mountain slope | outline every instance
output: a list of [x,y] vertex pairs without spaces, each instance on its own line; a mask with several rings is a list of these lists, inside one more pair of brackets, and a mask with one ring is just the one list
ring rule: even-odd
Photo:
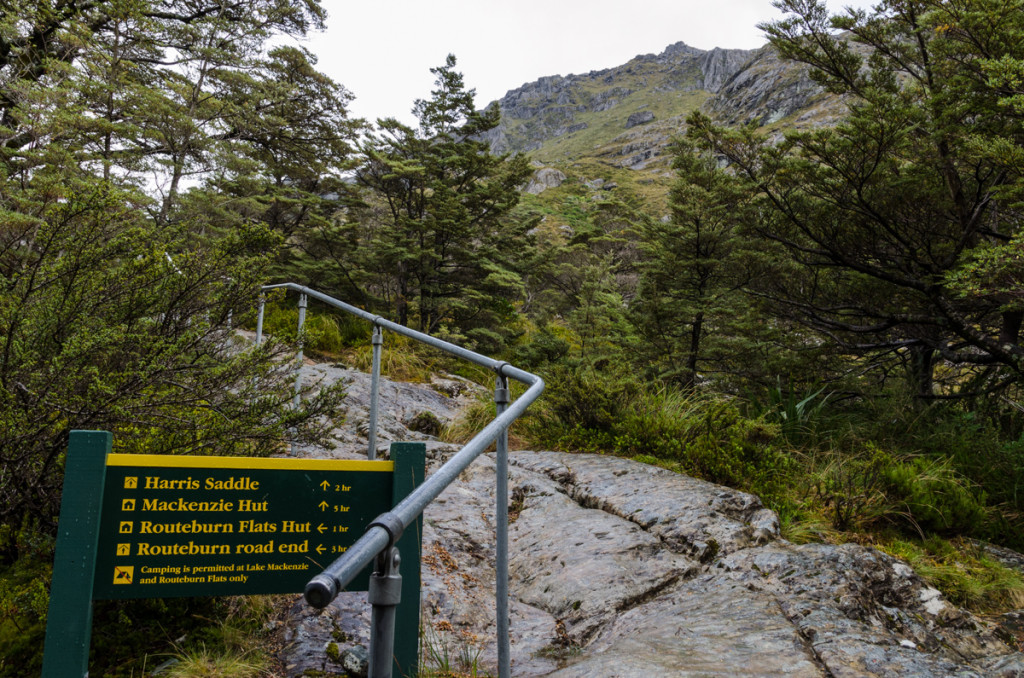
[[770,45],[757,50],[697,49],[680,42],[667,47],[662,53],[641,55],[620,66],[579,75],[545,77],[508,92],[499,102],[503,123],[487,136],[495,151],[527,151],[541,164],[559,164],[592,157],[609,166],[632,169],[663,169],[667,163],[663,151],[672,138],[684,132],[686,116],[700,108],[724,124],[746,124],[800,126],[832,123],[844,110],[838,98],[827,94],[808,77],[806,68],[781,60]]

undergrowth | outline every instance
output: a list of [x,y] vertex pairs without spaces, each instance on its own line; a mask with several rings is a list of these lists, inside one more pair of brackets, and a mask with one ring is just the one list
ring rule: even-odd
[[[991,559],[977,544],[991,542],[1020,550],[1024,545],[1024,439],[1015,419],[953,403],[924,404],[891,393],[876,399],[838,398],[819,385],[801,392],[788,390],[781,381],[765,391],[737,396],[669,389],[646,382],[628,368],[605,362],[600,368],[566,365],[564,339],[555,332],[536,331],[508,357],[544,375],[548,391],[510,428],[511,449],[548,449],[618,455],[756,494],[779,514],[783,537],[792,542],[860,543],[873,545],[904,560],[955,604],[986,615],[1024,607],[1024,576]],[[97,676],[138,676],[163,664],[162,676],[275,676],[266,630],[272,606],[259,598],[129,601],[96,603],[92,665]],[[39,672],[52,544],[38,539],[39,529],[25,525],[18,544],[23,557],[0,573],[0,678]],[[430,382],[437,373],[458,374],[482,386],[479,393],[439,435],[449,442],[464,443],[494,418],[493,374],[386,331],[381,372],[397,381]],[[362,370],[371,368],[370,334],[324,312],[307,317],[306,345]],[[423,677],[446,678],[483,675],[478,652],[435,637],[425,638]],[[285,336],[297,318],[280,309],[267,311],[265,330]],[[523,393],[523,386],[512,382],[513,399]]]
[[420,661],[419,674],[420,678],[484,678],[492,675],[481,666],[481,649],[477,640],[457,638],[450,623],[442,621],[437,625],[445,627],[438,629],[428,624],[421,629],[420,640]]
[[[269,623],[277,610],[273,598],[264,596],[230,598],[184,598],[113,601],[94,601],[89,665],[91,674],[111,678],[128,678],[146,675],[160,667],[160,675],[170,678],[271,678],[280,674],[280,668],[271,650]],[[3,607],[3,617],[0,621],[0,678],[17,678],[40,674],[48,604],[45,582],[49,582],[52,558],[41,553],[34,556],[26,555],[0,572],[0,597]]]

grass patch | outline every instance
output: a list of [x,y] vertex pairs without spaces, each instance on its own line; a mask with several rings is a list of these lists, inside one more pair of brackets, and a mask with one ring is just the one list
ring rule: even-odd
[[159,673],[167,678],[257,678],[261,676],[269,676],[268,669],[265,663],[230,651],[209,649],[202,645],[176,653],[167,669]]
[[[311,306],[307,310],[302,333],[303,350],[330,355],[336,355],[351,347],[370,343],[371,324],[346,313],[338,313],[326,307]],[[266,304],[264,312],[263,333],[289,343],[295,343],[299,340],[298,331],[299,310],[293,301],[285,300]],[[245,325],[255,329],[255,318],[246,319]]]
[[434,626],[426,626],[420,632],[420,659],[421,663],[419,675],[423,678],[482,678],[492,676],[480,664],[481,649],[475,638],[459,638],[449,622],[442,620]]
[[920,576],[944,594],[950,602],[980,614],[999,614],[1024,607],[1024,575],[987,557],[977,545],[960,539],[946,540],[935,536],[922,540],[891,539],[877,544],[878,548],[909,563]]
[[[273,677],[281,673],[270,647],[270,621],[275,614],[274,598],[254,596],[233,598],[198,598],[95,601],[89,664],[91,674],[111,678],[128,678],[146,675],[158,666],[163,666],[162,676],[190,678],[205,676],[229,678]],[[40,674],[48,598],[44,582],[50,582],[50,562],[45,558],[23,557],[0,572],[0,598],[3,602],[3,618],[0,622],[0,678],[14,678]]]

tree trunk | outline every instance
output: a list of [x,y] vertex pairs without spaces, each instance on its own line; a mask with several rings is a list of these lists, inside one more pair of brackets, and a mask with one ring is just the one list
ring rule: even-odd
[[697,371],[700,345],[704,316],[704,312],[698,312],[693,321],[691,328],[691,335],[689,351],[687,362],[687,374],[685,386],[692,387],[696,385],[697,379]]
[[1024,319],[1024,312],[1018,310],[1004,311],[1002,317],[1002,325],[999,340],[1001,344],[1018,344],[1020,332]]
[[934,393],[934,373],[936,352],[933,348],[920,344],[909,347],[908,382],[912,392],[917,398],[930,398]]

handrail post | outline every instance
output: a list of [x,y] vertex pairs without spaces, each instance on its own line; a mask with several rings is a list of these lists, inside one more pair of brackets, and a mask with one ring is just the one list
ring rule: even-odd
[[300,294],[298,305],[298,309],[299,313],[298,318],[297,339],[298,347],[295,392],[293,400],[293,406],[297,408],[300,404],[300,400],[302,381],[301,371],[304,354],[302,333],[305,321],[308,302],[306,294]]
[[[500,678],[510,678],[508,543],[508,428],[544,390],[544,381],[539,376],[421,332],[403,326],[307,287],[292,282],[264,286],[262,290],[285,289],[300,293],[300,329],[307,296],[374,324],[375,363],[379,364],[379,353],[384,329],[492,370],[498,375],[495,391],[497,418],[489,423],[425,481],[397,502],[391,512],[384,514],[368,526],[366,532],[338,558],[306,584],[305,599],[312,607],[321,608],[327,605],[372,562],[385,558],[376,571],[386,572],[387,558],[398,558],[390,549],[399,534],[420,517],[424,509],[433,501],[476,459],[494,443],[497,449],[496,470],[496,613],[498,668]],[[396,611],[392,608],[390,622],[386,605],[375,605],[373,624],[385,637],[373,642],[369,675],[373,678],[393,675],[390,668]],[[375,457],[377,413],[379,394],[379,367],[375,367],[371,389],[370,458]],[[508,378],[528,386],[526,391],[514,401],[510,399]],[[414,629],[401,632],[414,635]],[[301,365],[302,347],[300,342],[299,355]]]
[[375,570],[370,578],[368,593],[368,602],[372,606],[370,648],[368,678],[392,678],[392,673],[395,633],[396,608],[401,601],[402,578],[399,571],[400,557],[397,547],[391,546],[381,552],[377,557]]
[[[496,542],[495,563],[496,585],[496,623],[498,666],[498,678],[510,678],[509,613],[508,553],[508,429],[503,427],[496,440]],[[510,400],[510,395],[507,378],[499,372],[496,381],[494,399],[497,417],[507,409]]]
[[258,346],[262,343],[263,325],[264,319],[266,296],[262,292],[259,296],[259,302],[257,320],[255,345]]
[[383,340],[383,330],[380,326],[374,324],[371,340],[372,346],[372,364],[368,443],[368,450],[367,455],[369,460],[376,460],[376,447],[379,391],[380,387],[381,355]]

